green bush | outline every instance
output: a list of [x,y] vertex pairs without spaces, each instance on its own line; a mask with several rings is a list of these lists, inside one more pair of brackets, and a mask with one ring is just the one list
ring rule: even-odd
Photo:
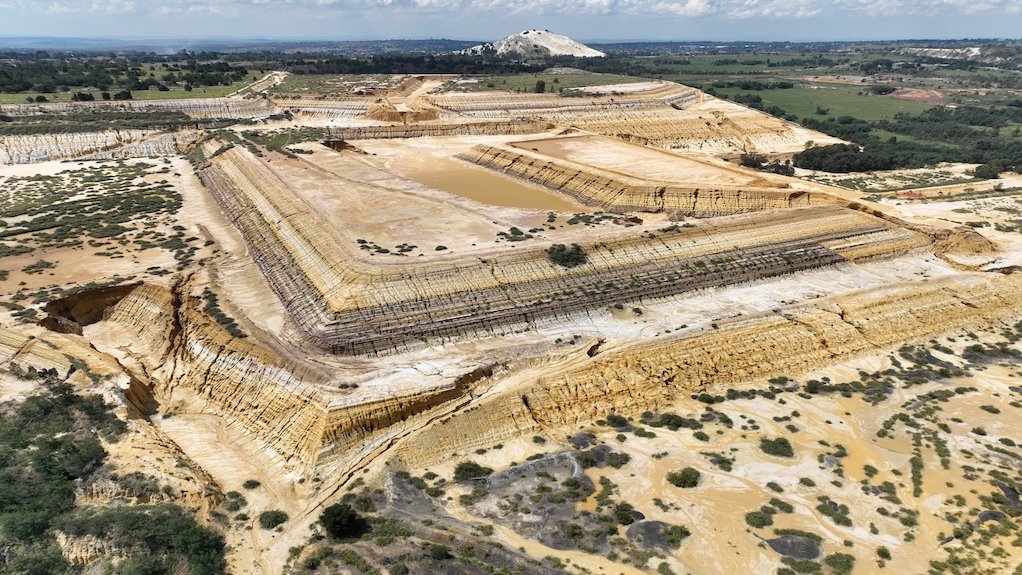
[[430,557],[436,560],[446,560],[452,557],[450,550],[447,546],[434,544],[430,546],[429,553]]
[[771,514],[765,513],[761,511],[753,511],[746,514],[745,517],[746,523],[750,526],[756,528],[761,528],[769,526],[773,524],[773,520]]
[[345,503],[337,503],[325,508],[320,516],[320,523],[331,538],[338,539],[352,538],[357,537],[366,531],[367,525],[364,519],[349,505]]
[[289,517],[285,512],[278,510],[270,510],[260,513],[258,521],[260,526],[264,529],[272,529],[282,524],[287,521]]
[[93,536],[108,542],[115,548],[132,549],[132,571],[125,569],[123,573],[134,572],[142,573],[159,572],[144,570],[158,564],[166,566],[165,572],[176,572],[180,570],[175,566],[183,562],[187,563],[189,575],[217,575],[225,572],[224,541],[220,535],[199,525],[194,518],[177,506],[164,504],[149,506],[132,506],[108,508],[98,507],[80,509],[56,522],[55,528],[72,536]]
[[454,479],[459,480],[465,480],[479,478],[487,476],[493,473],[493,469],[479,464],[472,461],[462,461],[455,466]]
[[683,541],[692,534],[685,526],[672,525],[663,528],[662,533],[665,538],[666,545],[673,549],[678,549]]
[[554,244],[547,249],[548,256],[551,262],[562,267],[571,268],[586,263],[587,259],[587,255],[583,249],[577,244],[572,244],[570,249],[563,244]]
[[760,441],[760,449],[765,453],[780,457],[794,457],[794,451],[792,446],[788,439],[784,438],[771,439],[763,438]]
[[825,557],[824,563],[830,567],[836,575],[846,575],[851,573],[854,567],[855,559],[853,555],[842,553],[833,553]]
[[679,471],[672,471],[667,474],[667,481],[673,485],[680,488],[691,488],[697,486],[701,477],[701,473],[697,470],[691,467],[686,467]]
[[605,461],[608,465],[616,469],[619,469],[629,462],[631,458],[628,454],[619,452],[611,452],[606,455]]
[[615,505],[613,511],[614,518],[617,523],[623,525],[631,525],[635,520],[632,515],[634,508],[631,504],[622,502]]

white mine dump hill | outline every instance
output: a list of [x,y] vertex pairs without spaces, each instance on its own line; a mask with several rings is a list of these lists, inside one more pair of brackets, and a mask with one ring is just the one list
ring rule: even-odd
[[591,48],[566,36],[553,33],[547,30],[539,30],[531,29],[505,37],[494,42],[478,45],[463,51],[469,54],[478,54],[488,50],[495,50],[498,55],[549,56],[604,57],[604,53]]

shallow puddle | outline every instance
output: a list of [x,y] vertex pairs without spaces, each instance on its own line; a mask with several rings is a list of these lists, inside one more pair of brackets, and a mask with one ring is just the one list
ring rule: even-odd
[[438,158],[428,164],[430,166],[401,171],[402,175],[417,182],[482,203],[506,207],[561,211],[590,211],[586,208],[559,195],[489,171],[448,159]]

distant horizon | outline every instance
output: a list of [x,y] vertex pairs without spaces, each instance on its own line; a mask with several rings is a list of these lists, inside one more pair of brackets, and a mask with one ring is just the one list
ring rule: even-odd
[[404,39],[445,39],[471,41],[492,41],[527,28],[547,29],[579,40],[600,43],[627,42],[680,42],[684,41],[751,42],[892,41],[898,39],[1018,39],[1022,33],[1022,3],[1017,0],[874,0],[867,2],[845,0],[218,0],[0,0],[0,37],[123,39],[130,41],[182,40],[243,41],[378,41]]
[[[0,49],[16,48],[16,45],[5,45],[4,41],[66,41],[70,43],[77,41],[98,44],[105,42],[115,43],[158,44],[181,42],[203,42],[228,44],[259,43],[336,43],[347,42],[430,41],[474,42],[479,43],[491,42],[500,38],[482,38],[442,36],[360,37],[294,36],[192,36],[182,35],[160,36],[69,35],[28,34],[0,34]],[[838,37],[826,39],[801,39],[701,38],[689,39],[667,38],[636,38],[632,37],[614,38],[589,38],[570,36],[575,40],[585,43],[604,44],[680,43],[689,44],[781,43],[800,44],[832,42],[838,43],[929,42],[977,42],[982,43],[1005,42],[1022,42],[1022,38],[1000,37],[896,37],[880,38]]]

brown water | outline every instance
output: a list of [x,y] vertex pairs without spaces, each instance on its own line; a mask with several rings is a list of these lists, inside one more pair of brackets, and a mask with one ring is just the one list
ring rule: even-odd
[[426,166],[408,170],[402,170],[402,175],[426,185],[482,203],[506,207],[561,211],[590,211],[583,206],[554,192],[545,190],[481,168],[447,159],[437,158]]
[[578,142],[591,143],[595,141],[599,141],[600,137],[594,138],[591,136],[572,136],[567,138],[561,137],[544,139],[530,140],[510,143],[511,146],[519,149],[536,152],[548,156],[560,159],[570,159],[571,149],[565,146],[566,140],[571,140],[573,143]]

